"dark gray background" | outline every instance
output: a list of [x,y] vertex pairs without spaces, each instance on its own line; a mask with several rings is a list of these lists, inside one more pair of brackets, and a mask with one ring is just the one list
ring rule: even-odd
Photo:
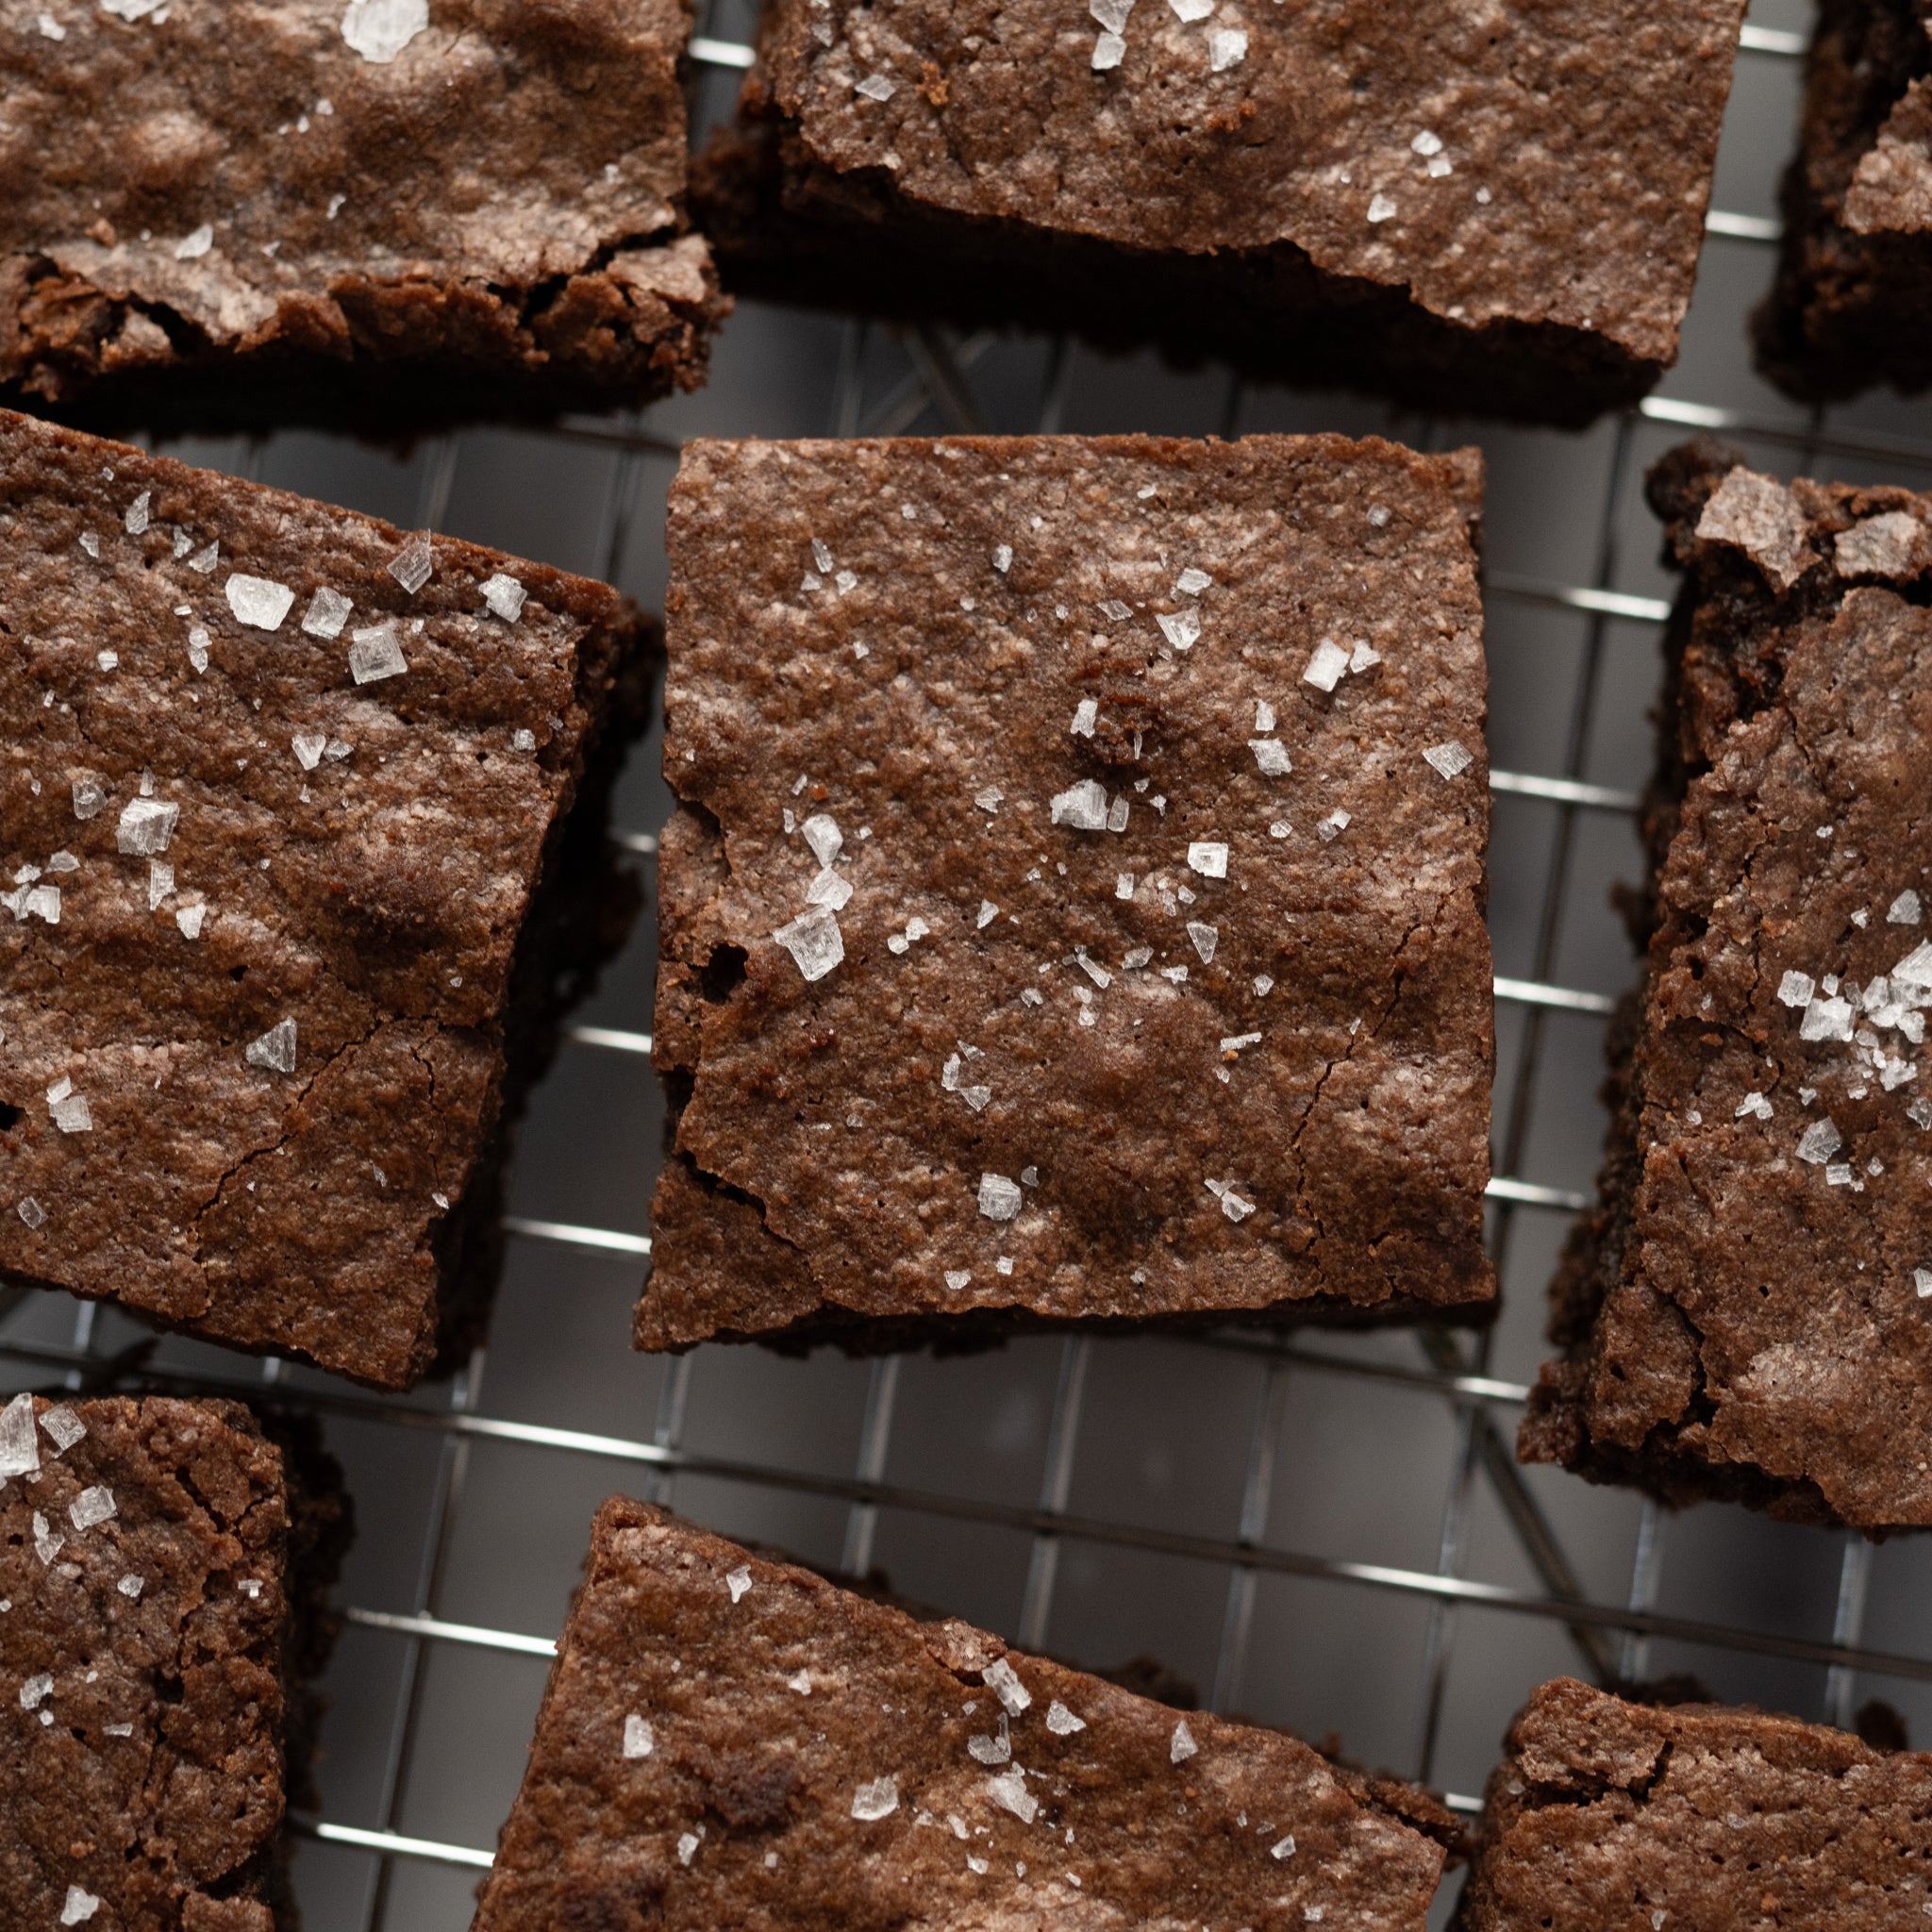
[[[1559,1620],[1478,1605],[1444,1611],[1426,1590],[1438,1571],[1540,1597],[1550,1590],[1512,1524],[1484,1441],[1507,1443],[1541,1355],[1541,1299],[1567,1214],[1539,1205],[1492,1209],[1507,1298],[1484,1356],[1464,1341],[1462,1398],[1414,1335],[1307,1336],[1288,1348],[1162,1339],[1025,1341],[976,1358],[871,1365],[708,1347],[675,1369],[628,1349],[637,1256],[517,1238],[487,1350],[461,1384],[379,1405],[308,1370],[279,1379],[320,1396],[362,1522],[341,1593],[346,1606],[546,1640],[558,1630],[596,1504],[613,1491],[658,1494],[719,1531],[780,1543],[814,1564],[877,1563],[904,1592],[1092,1665],[1154,1653],[1225,1708],[1342,1742],[1351,1756],[1474,1795],[1525,1690],[1589,1663]],[[1576,436],[1400,416],[1366,401],[1232,385],[1225,373],[1103,358],[1035,340],[905,341],[834,320],[743,304],[718,343],[709,388],[629,423],[578,424],[551,434],[476,430],[395,457],[313,434],[176,446],[184,458],[613,579],[649,607],[662,599],[662,502],[680,437],[1038,427],[1051,388],[1064,430],[1187,433],[1332,428],[1485,449],[1492,760],[1498,769],[1631,791],[1644,777],[1658,660],[1654,614],[1595,615],[1552,592],[1596,588],[1651,601],[1669,594],[1640,475],[1705,409],[1737,418],[1729,432],[1763,469],[1927,486],[1932,412],[1879,395],[1814,423],[1753,375],[1743,332],[1774,265],[1764,238],[1712,235],[1678,366],[1646,411]],[[1932,1657],[1922,1625],[1932,1552],[1916,1538],[1872,1546],[1715,1507],[1674,1518],[1540,1469],[1520,1478],[1585,1595],[1762,1632]],[[323,1822],[487,1852],[515,1793],[546,1665],[540,1654],[355,1624],[335,1659],[320,1771]],[[1640,864],[1628,812],[1498,795],[1490,912],[1499,974],[1604,996],[1625,987],[1636,968],[1606,894]],[[537,1096],[514,1162],[512,1209],[524,1218],[641,1236],[657,1165],[661,1109],[646,1058],[617,1046],[575,1042]],[[1591,1187],[1601,1137],[1599,1014],[1504,1003],[1498,1011],[1497,1173],[1564,1194]],[[475,1869],[308,1840],[294,1866],[309,1932],[460,1932],[470,1917]],[[1597,1656],[1624,1669],[1695,1672],[1718,1694],[1824,1718],[1882,1694],[1932,1743],[1932,1687],[1704,1643],[1628,1641],[1606,1632]],[[1799,63],[1778,51],[1742,52],[1719,168],[1714,207],[1766,224],[1794,132]],[[874,1512],[750,1474],[662,1474],[622,1447],[657,1441],[706,1457],[992,1505],[991,1521],[965,1522],[900,1500]],[[6,1343],[113,1349],[141,1332],[118,1314],[32,1295],[0,1329],[0,1374],[19,1385],[39,1374]],[[630,1033],[650,1027],[654,935],[648,916],[580,1021]],[[1143,1546],[1148,1529],[1393,1572],[1378,1579],[1286,1574]],[[639,747],[621,794],[619,826],[650,833],[667,811],[653,742]],[[171,1340],[158,1359],[192,1374],[258,1382],[259,1364]],[[1045,1502],[1105,1529],[1048,1544],[1012,1517]],[[1803,30],[1799,0],[1758,0],[1755,26]],[[936,353],[965,383],[937,407],[921,382]],[[707,34],[742,41],[742,0],[719,0]],[[726,110],[736,76],[714,68],[701,85],[706,114]],[[454,1411],[510,1428],[458,1436],[438,1425]],[[611,1441],[535,1441],[520,1424]]]

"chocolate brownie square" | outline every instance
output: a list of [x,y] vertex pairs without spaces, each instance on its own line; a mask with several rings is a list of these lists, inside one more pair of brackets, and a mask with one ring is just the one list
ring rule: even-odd
[[1932,725],[1932,500],[1905,491],[1777,482],[1707,444],[1667,458],[1650,485],[1685,581],[1670,631],[1660,771],[1646,817],[1653,869],[1648,962],[1639,1000],[1613,1037],[1614,1118],[1597,1208],[1576,1226],[1557,1284],[1554,1332],[1567,1357],[1546,1367],[1521,1435],[1521,1454],[1607,1479],[1641,1482],[1670,1499],[1727,1494],[1789,1516],[1876,1528],[1932,1523],[1926,1437],[1932,1429],[1932,1097],[1924,1091],[1925,1012],[1932,1006],[1931,863],[1932,774],[1923,751]]
[[1532,8],[1477,8],[1451,0],[1376,8],[1202,0],[1097,0],[1082,10],[1041,0],[911,0],[885,10],[848,0],[769,0],[739,120],[693,164],[692,197],[731,289],[896,316],[1076,330],[1109,347],[1154,341],[1185,359],[1214,354],[1259,375],[1376,388],[1413,405],[1576,422],[1641,395],[1674,361],[1694,275],[1743,7],[1740,0],[1687,0],[1661,9],[1628,0],[1556,0]]
[[607,587],[0,412],[0,1278],[113,1300],[166,1324],[253,1350],[294,1353],[381,1387],[405,1387],[468,1338],[494,1276],[497,1192],[507,1124],[549,1046],[563,996],[621,929],[635,898],[612,891],[601,816],[624,724],[639,708],[646,628]]
[[1808,63],[1799,154],[1788,173],[1783,192],[1785,241],[1778,279],[1757,321],[1759,359],[1775,381],[1807,401],[1842,397],[1881,380],[1913,391],[1932,381],[1932,348],[1923,320],[1932,291],[1932,10],[1925,0],[1824,0]]
[[1275,1925],[1317,1923],[1421,1932],[1444,1857],[1430,1831],[1451,1823],[1425,1794],[1337,1768],[1291,1736],[1177,1711],[952,1621],[924,1621],[715,1538],[649,1506],[617,1499],[605,1505],[540,1714],[528,1770],[482,1895],[475,1932],[550,1932],[560,1925],[763,1926],[868,1932],[892,1927]]
[[0,399],[90,423],[211,425],[305,419],[393,434],[435,419],[636,404],[703,381],[709,333],[724,310],[707,250],[685,220],[686,118],[679,73],[691,21],[689,0],[519,6],[490,0],[268,0],[240,24],[230,8],[165,0],[5,0],[0,26]]
[[1705,1705],[1662,1708],[1636,1704],[1560,1678],[1539,1688],[1510,1729],[1505,1760],[1491,1776],[1477,1855],[1454,1924],[1460,1932],[1724,1932],[1762,1924],[1798,1932],[1863,1932],[1919,1925],[1932,1910],[1932,1757],[1875,1751],[1847,1733],[1753,1710]]
[[271,1932],[287,1897],[278,1835],[286,1804],[302,1800],[315,1705],[306,1683],[322,1669],[334,1627],[322,1604],[347,1539],[347,1511],[333,1464],[300,1434],[279,1449],[241,1404],[109,1398],[54,1404],[23,1393],[0,1409],[0,1920],[13,1927],[142,1927],[157,1932]]
[[1427,458],[1383,441],[1255,437],[1231,444],[1137,438],[690,443],[671,495],[666,777],[681,802],[662,845],[656,1057],[675,1113],[675,1144],[653,1206],[657,1245],[636,1332],[647,1349],[725,1336],[834,1337],[861,1349],[1041,1323],[1486,1312],[1494,1286],[1481,1242],[1493,1039],[1490,950],[1483,924],[1488,805],[1474,451]]

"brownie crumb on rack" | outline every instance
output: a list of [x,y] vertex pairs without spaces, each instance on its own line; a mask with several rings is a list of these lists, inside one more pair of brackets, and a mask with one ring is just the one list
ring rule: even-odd
[[649,1924],[670,1928],[934,1928],[1333,1924],[1421,1932],[1456,1823],[1426,1792],[1371,1781],[1333,1766],[1293,1737],[1157,1704],[952,1620],[923,1621],[713,1537],[647,1505],[614,1499],[598,1513],[589,1562],[541,1708],[529,1766],[482,1894],[475,1932],[551,1932],[556,1926]]
[[1648,961],[1641,990],[1611,1034],[1613,1119],[1596,1208],[1575,1226],[1555,1289],[1553,1337],[1567,1354],[1544,1368],[1519,1441],[1524,1459],[1561,1462],[1595,1478],[1641,1483],[1670,1500],[1728,1495],[1790,1517],[1878,1529],[1932,1523],[1932,1103],[1923,1042],[1932,993],[1932,497],[1772,478],[1709,444],[1668,457],[1650,480],[1684,584],[1669,631],[1658,775],[1646,807]]
[[274,0],[239,23],[227,8],[128,0],[99,6],[8,0],[0,8],[0,92],[7,96],[6,193],[0,200],[0,399],[95,426],[223,427],[302,420],[402,437],[438,421],[636,404],[703,381],[710,333],[725,309],[706,246],[685,217],[686,118],[680,74],[691,20],[689,0],[614,0],[601,7],[504,7],[475,1]]
[[286,1805],[304,1800],[315,1704],[310,1683],[325,1664],[335,1626],[323,1603],[348,1539],[348,1514],[334,1464],[316,1447],[311,1427],[258,1421],[239,1403],[116,1398],[50,1402],[23,1393],[0,1407],[0,1874],[9,1926],[150,1926],[157,1932],[266,1932],[293,1924],[279,1835]]
[[655,1197],[653,1271],[637,1316],[641,1347],[680,1347],[712,1336],[875,1347],[967,1342],[1027,1324],[1487,1314],[1494,1283],[1481,1242],[1493,1039],[1484,865],[1489,819],[1474,452],[1425,458],[1387,442],[1254,436],[1233,445],[1133,438],[689,443],[671,498],[666,776],[681,804],[663,839],[655,1058],[673,1104],[675,1145]]
[[1875,1751],[1851,1734],[1747,1708],[1705,1705],[1661,1707],[1631,1704],[1571,1679],[1540,1686],[1510,1729],[1505,1760],[1491,1775],[1476,1855],[1454,1925],[1458,1932],[1718,1932],[1757,1925],[1870,1932],[1921,1925],[1932,1912],[1932,1757]]
[[495,1212],[508,1124],[552,1047],[563,1005],[624,934],[638,892],[609,860],[604,808],[626,728],[642,715],[657,635],[606,586],[0,412],[0,1279],[113,1300],[165,1325],[258,1351],[296,1354],[380,1387],[405,1387],[471,1340],[494,1280],[500,1239]]
[[1912,392],[1932,382],[1932,340],[1923,323],[1932,292],[1932,18],[1919,0],[1824,0],[1809,55],[1799,153],[1784,180],[1784,249],[1776,285],[1756,320],[1759,360],[1774,380],[1807,401],[1841,398],[1880,381]]
[[1374,8],[1254,7],[1245,0],[1096,0],[1084,10],[1024,0],[981,14],[955,0],[911,0],[886,14],[850,0],[769,0],[738,125],[719,131],[692,166],[692,199],[734,291],[904,318],[1076,330],[1108,348],[1155,341],[1184,360],[1216,355],[1257,375],[1378,389],[1415,407],[1577,422],[1642,394],[1674,360],[1691,288],[1743,7],[1739,0],[1685,0],[1665,9],[1597,0],[1474,11],[1455,0]]

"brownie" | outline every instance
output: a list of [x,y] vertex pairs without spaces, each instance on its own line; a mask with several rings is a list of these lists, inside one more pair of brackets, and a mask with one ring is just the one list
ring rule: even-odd
[[557,1926],[774,1927],[889,1932],[889,1928],[1085,1927],[1334,1924],[1420,1932],[1443,1863],[1443,1847],[1407,1816],[1451,1824],[1424,1793],[1370,1785],[1286,1734],[1175,1711],[951,1620],[923,1622],[782,1562],[763,1559],[646,1505],[616,1499],[605,1505],[539,1717],[530,1763],[482,1896],[475,1932],[549,1932]]
[[692,199],[733,290],[907,318],[1073,329],[1109,348],[1154,341],[1183,360],[1212,354],[1257,375],[1374,388],[1415,407],[1576,422],[1641,395],[1673,362],[1691,288],[1741,16],[1742,0],[1552,0],[1536,8],[1471,8],[1460,0],[1286,7],[1205,0],[1096,0],[1083,12],[1040,0],[908,0],[887,12],[848,0],[768,0],[737,126],[716,135],[692,167]]
[[641,1347],[680,1347],[711,1336],[839,1340],[858,1350],[1062,1322],[1488,1313],[1494,1283],[1481,1242],[1493,1045],[1491,960],[1485,929],[1486,688],[1474,542],[1481,459],[1331,438],[1250,437],[1233,444],[1139,438],[688,443],[670,501],[665,776],[680,802],[662,841],[656,1059],[674,1110],[673,1147],[654,1203],[654,1268],[637,1316]]
[[1925,1008],[1932,1006],[1927,825],[1932,784],[1923,747],[1932,730],[1932,499],[1903,491],[1777,482],[1710,444],[1668,457],[1650,480],[1684,584],[1669,631],[1659,774],[1645,814],[1653,874],[1643,918],[1652,925],[1642,987],[1612,1036],[1614,1115],[1597,1206],[1576,1224],[1557,1282],[1553,1332],[1566,1357],[1545,1367],[1519,1441],[1525,1460],[1559,1461],[1596,1478],[1639,1482],[1670,1500],[1728,1495],[1790,1517],[1877,1528],[1932,1523],[1924,1436],[1932,1426],[1932,1101],[1921,1074]]
[[0,1278],[112,1300],[169,1326],[254,1350],[296,1354],[379,1387],[406,1387],[473,1333],[497,1260],[496,1201],[507,1124],[553,1041],[561,1002],[620,932],[637,894],[613,890],[602,814],[625,722],[636,708],[654,635],[607,587],[0,412]]
[[1877,1752],[1848,1733],[1748,1709],[1707,1705],[1662,1708],[1629,1703],[1570,1679],[1541,1685],[1510,1728],[1505,1762],[1491,1775],[1477,1856],[1455,1922],[1457,1932],[1725,1932],[1770,1925],[1794,1932],[1859,1932],[1921,1924],[1932,1907],[1932,1757]]
[[116,1397],[55,1404],[20,1394],[0,1410],[0,1920],[22,1928],[85,1924],[166,1932],[266,1932],[291,1924],[278,1836],[286,1803],[302,1799],[313,1701],[307,1681],[321,1669],[334,1629],[322,1605],[347,1538],[347,1513],[331,1462],[299,1441],[286,1457],[241,1404]]
[[1759,360],[1773,379],[1805,400],[1840,399],[1880,380],[1912,391],[1932,381],[1932,345],[1922,324],[1932,284],[1932,0],[1823,0],[1808,62],[1799,153],[1787,175],[1782,196],[1785,236],[1778,278],[1756,323]]
[[7,0],[0,28],[0,398],[95,426],[250,425],[297,418],[397,435],[439,419],[633,405],[703,381],[709,334],[725,309],[705,244],[685,219],[686,118],[680,74],[691,20],[689,0],[609,0],[601,5],[511,6],[496,0],[277,0],[254,8],[242,28],[230,9],[165,0]]

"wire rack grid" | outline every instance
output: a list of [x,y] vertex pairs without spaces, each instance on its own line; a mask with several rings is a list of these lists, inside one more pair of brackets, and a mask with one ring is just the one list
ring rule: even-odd
[[[607,576],[652,604],[662,591],[660,498],[683,436],[1150,429],[1196,434],[1324,428],[1485,448],[1499,1056],[1490,1226],[1505,1310],[1490,1332],[1031,1339],[977,1357],[787,1358],[734,1348],[647,1360],[626,1347],[661,1127],[647,1029],[654,937],[648,919],[587,1008],[525,1124],[512,1174],[511,1254],[489,1346],[455,1379],[394,1400],[361,1394],[309,1369],[153,1336],[113,1309],[21,1291],[0,1301],[0,1382],[76,1389],[162,1386],[254,1392],[313,1409],[348,1472],[363,1529],[342,1587],[347,1628],[329,1679],[317,1815],[300,1817],[296,1884],[310,1932],[458,1932],[519,1778],[537,1700],[597,1500],[629,1489],[825,1567],[885,1571],[904,1591],[1090,1665],[1151,1652],[1196,1681],[1208,1705],[1341,1741],[1353,1757],[1439,1782],[1470,1810],[1511,1711],[1543,1676],[1696,1674],[1715,1693],[1849,1724],[1861,1696],[1881,1694],[1932,1737],[1932,1649],[1919,1614],[1932,1565],[1917,1540],[1884,1546],[1711,1507],[1684,1516],[1513,1461],[1512,1435],[1541,1349],[1541,1293],[1569,1216],[1586,1200],[1604,1123],[1595,1099],[1603,1020],[1637,969],[1606,900],[1641,864],[1633,825],[1668,591],[1640,487],[1644,466],[1689,431],[1724,432],[1768,470],[1932,481],[1932,411],[1886,400],[1803,414],[1751,375],[1743,321],[1767,282],[1807,21],[1802,5],[1759,3],[1745,30],[1700,285],[1678,370],[1643,406],[1577,436],[1403,418],[1361,400],[1249,388],[1221,373],[1099,358],[1066,341],[894,331],[745,306],[724,335],[708,391],[637,417],[439,438],[405,460],[316,435],[179,446],[192,459]],[[741,0],[713,0],[695,42],[701,123],[726,111],[750,29]],[[647,741],[621,788],[618,841],[648,873],[668,804]]]

